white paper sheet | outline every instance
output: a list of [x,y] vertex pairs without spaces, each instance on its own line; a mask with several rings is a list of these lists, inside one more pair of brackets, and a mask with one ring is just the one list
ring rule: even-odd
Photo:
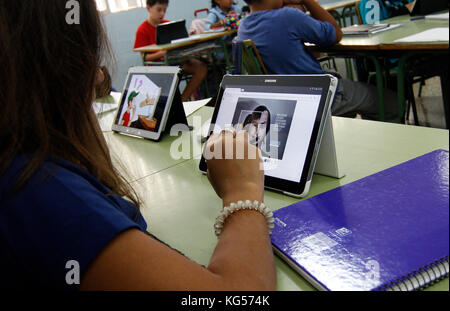
[[210,102],[211,98],[207,98],[207,99],[197,101],[193,101],[185,102],[183,104],[184,110],[187,117],[194,113],[194,112],[198,110]]
[[108,112],[114,110],[118,108],[121,96],[121,93],[117,92],[111,92],[111,101],[109,101],[103,100],[99,102],[95,101],[93,105],[94,110],[97,115],[103,113]]
[[447,27],[438,27],[440,28],[435,28],[424,31],[410,36],[395,40],[394,42],[402,42],[406,43],[415,42],[434,42],[449,41],[449,28]]
[[449,20],[449,12],[445,13],[439,14],[426,15],[425,17],[426,19],[439,20]]

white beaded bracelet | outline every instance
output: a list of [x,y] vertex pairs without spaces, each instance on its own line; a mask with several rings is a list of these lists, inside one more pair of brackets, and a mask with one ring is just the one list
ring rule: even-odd
[[246,202],[240,201],[236,203],[231,203],[230,206],[225,207],[220,213],[216,220],[214,227],[216,236],[218,237],[221,235],[226,219],[232,214],[238,211],[243,210],[253,210],[257,211],[261,213],[265,216],[267,225],[268,226],[269,234],[271,234],[274,227],[274,220],[273,213],[264,203],[260,203],[257,201],[252,202],[249,200],[244,201]]

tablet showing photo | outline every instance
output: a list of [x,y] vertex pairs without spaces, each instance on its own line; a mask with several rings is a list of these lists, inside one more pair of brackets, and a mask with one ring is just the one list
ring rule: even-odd
[[127,134],[154,140],[158,140],[164,130],[171,107],[174,96],[178,86],[180,67],[159,67],[134,67],[129,69],[116,118],[112,128],[114,131]]
[[[259,147],[261,152],[265,174],[265,187],[296,196],[304,196],[308,191],[320,145],[324,126],[337,86],[337,78],[330,75],[322,75],[304,76],[293,75],[289,76],[224,76],[212,120],[211,133],[217,133],[229,127],[234,127],[237,131],[244,130],[248,131],[249,143]],[[207,172],[207,166],[203,156],[200,165],[200,171]]]

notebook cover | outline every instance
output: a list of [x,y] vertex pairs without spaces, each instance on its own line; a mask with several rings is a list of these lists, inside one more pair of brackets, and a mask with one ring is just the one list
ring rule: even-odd
[[271,238],[272,244],[326,290],[375,290],[410,273],[415,274],[420,268],[449,255],[449,158],[448,151],[438,150],[399,165],[314,197],[275,211],[275,227]]

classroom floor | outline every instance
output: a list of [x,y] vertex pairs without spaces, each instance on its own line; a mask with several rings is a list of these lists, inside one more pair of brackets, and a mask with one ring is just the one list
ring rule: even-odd
[[[444,113],[443,101],[441,93],[441,86],[440,79],[441,78],[437,77],[427,80],[422,92],[422,95],[419,99],[418,96],[419,85],[418,84],[414,86],[414,92],[416,99],[416,105],[418,112],[419,124],[422,126],[446,129]],[[414,121],[412,111],[411,111],[409,120],[409,124],[414,124]]]
[[[440,78],[438,77],[427,80],[422,92],[420,99],[418,96],[419,84],[414,85],[414,92],[416,99],[416,105],[418,113],[418,117],[420,126],[445,129],[446,128],[442,95],[441,90]],[[345,63],[344,59],[336,59],[336,63],[338,71],[341,75],[346,76]],[[414,125],[413,113],[411,108],[411,110],[407,124]]]

